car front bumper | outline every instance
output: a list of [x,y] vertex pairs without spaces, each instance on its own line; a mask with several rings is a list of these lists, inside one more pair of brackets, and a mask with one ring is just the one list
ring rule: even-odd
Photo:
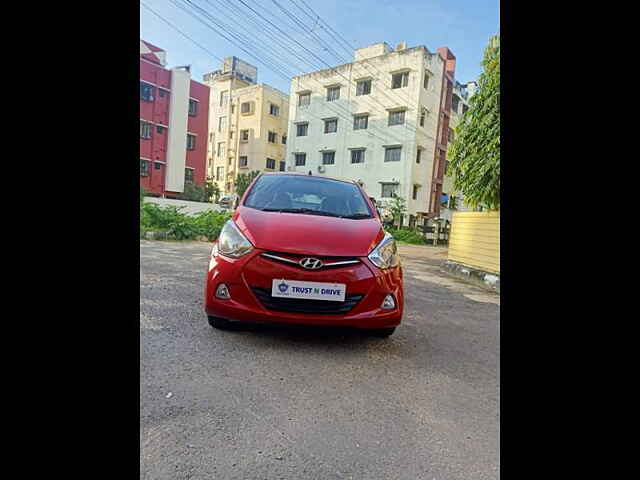
[[[335,326],[347,326],[368,329],[373,329],[394,327],[400,324],[403,310],[402,266],[382,271],[376,267],[366,258],[359,258],[359,264],[314,271],[308,271],[296,266],[291,266],[269,260],[261,256],[262,251],[257,249],[241,259],[232,259],[219,255],[212,257],[209,270],[206,277],[205,298],[205,311],[209,315],[242,322],[286,323]],[[363,296],[348,313],[331,314],[303,313],[268,309],[255,293],[256,288],[271,291],[272,279],[281,279],[346,284],[347,293],[359,294]],[[214,297],[219,283],[226,283],[232,298],[225,300]],[[387,294],[392,294],[397,306],[391,310],[384,310],[380,307]]]

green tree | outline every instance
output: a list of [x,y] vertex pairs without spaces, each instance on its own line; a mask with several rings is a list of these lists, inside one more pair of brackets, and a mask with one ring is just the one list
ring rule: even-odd
[[456,134],[450,152],[448,174],[454,176],[454,188],[464,194],[464,201],[472,207],[482,206],[492,210],[499,209],[500,205],[500,38],[498,34],[491,38],[484,52],[483,69],[478,81],[478,92],[470,98],[470,108],[463,116],[456,130]]
[[400,221],[402,217],[406,212],[406,202],[404,198],[399,196],[394,196],[390,203],[390,209],[393,220],[394,225],[397,223],[400,227]]
[[185,183],[184,187],[184,191],[177,197],[180,199],[189,201],[204,202],[205,200],[205,189],[194,184]]
[[238,174],[236,181],[236,192],[239,198],[243,196],[248,187],[251,183],[261,172],[259,171],[253,171],[247,174]]
[[212,177],[207,177],[205,185],[205,202],[217,202],[220,195],[220,191],[218,186],[216,182],[214,182]]

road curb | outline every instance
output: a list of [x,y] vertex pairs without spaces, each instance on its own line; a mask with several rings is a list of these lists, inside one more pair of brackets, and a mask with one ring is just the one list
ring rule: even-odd
[[441,264],[441,271],[457,278],[467,281],[483,288],[499,294],[500,292],[500,275],[467,266],[450,260],[447,260]]

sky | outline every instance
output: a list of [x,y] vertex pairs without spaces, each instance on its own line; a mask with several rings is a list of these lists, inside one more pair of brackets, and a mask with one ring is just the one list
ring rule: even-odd
[[[203,74],[219,69],[223,57],[236,56],[258,68],[258,80],[288,93],[290,85],[287,77],[351,62],[353,58],[352,48],[364,46],[385,41],[393,48],[403,40],[409,47],[424,45],[433,53],[440,46],[448,46],[456,57],[456,80],[462,83],[476,79],[480,73],[483,52],[490,36],[499,32],[499,0],[249,0],[140,0],[140,37],[166,51],[168,66],[191,65],[192,78],[201,82]],[[245,52],[233,42],[228,29],[246,37]],[[323,21],[347,41],[347,46],[324,25]],[[253,22],[267,23],[259,15],[273,24],[259,29]],[[312,12],[309,7],[321,18],[319,25]],[[177,30],[170,26],[157,15],[171,23]],[[214,28],[226,35],[225,40]]]

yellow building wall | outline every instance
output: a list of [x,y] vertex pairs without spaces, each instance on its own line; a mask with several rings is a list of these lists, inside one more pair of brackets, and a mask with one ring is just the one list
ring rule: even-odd
[[455,212],[453,215],[449,242],[448,259],[467,266],[499,274],[500,270],[500,217],[499,212]]

